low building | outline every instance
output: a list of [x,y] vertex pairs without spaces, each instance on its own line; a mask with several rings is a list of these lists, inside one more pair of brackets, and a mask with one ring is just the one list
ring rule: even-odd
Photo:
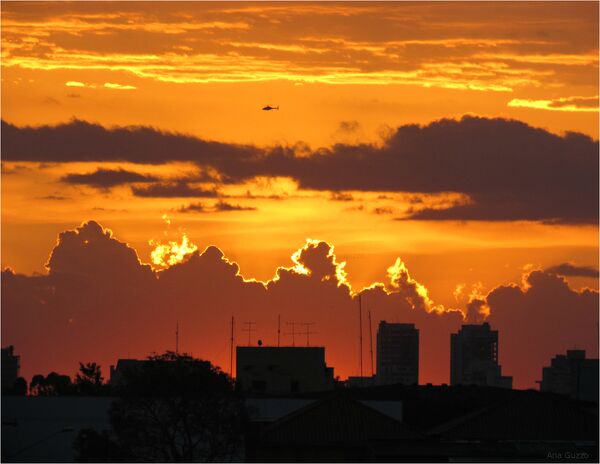
[[578,402],[565,397],[564,399],[530,391],[516,391],[503,399],[498,397],[488,402],[487,406],[458,415],[443,423],[429,429],[428,434],[432,440],[429,459],[434,462],[444,457],[448,462],[525,462],[561,460],[565,461],[598,462],[598,409],[587,407],[585,403]]
[[482,324],[467,324],[462,326],[458,333],[451,335],[451,376],[450,381],[451,385],[471,385],[488,386],[504,388],[512,388],[512,377],[502,375],[501,367],[498,363],[498,331],[492,330],[487,322]]
[[119,359],[117,362],[116,367],[111,365],[110,368],[110,376],[109,383],[111,387],[117,387],[121,385],[124,379],[125,373],[129,370],[134,370],[139,369],[150,361],[146,360],[128,359]]
[[236,387],[242,391],[247,392],[274,394],[281,394],[315,392],[333,390],[333,368],[327,366],[325,362],[325,347],[236,347]]
[[254,462],[377,462],[390,446],[398,447],[410,446],[411,442],[422,439],[422,434],[412,427],[402,422],[401,415],[401,402],[381,401],[359,401],[346,394],[338,392],[326,396],[277,419],[246,438],[246,461]]
[[371,376],[352,376],[348,377],[345,382],[345,386],[349,388],[364,388],[373,387],[378,385],[378,380],[376,375]]
[[566,355],[557,355],[551,361],[551,365],[543,368],[542,375],[542,379],[540,383],[540,391],[545,392],[551,392],[566,395],[576,399],[598,402],[599,388],[599,359],[585,359],[585,350],[568,350]]
[[20,361],[20,357],[14,354],[14,346],[11,345],[1,349],[1,385],[3,390],[12,388],[14,386],[15,382],[19,376]]

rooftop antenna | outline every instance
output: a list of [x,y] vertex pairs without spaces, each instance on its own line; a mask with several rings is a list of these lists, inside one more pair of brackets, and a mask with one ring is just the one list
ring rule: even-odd
[[257,330],[252,327],[254,325],[256,325],[256,322],[252,321],[247,321],[243,323],[245,327],[243,330],[248,332],[248,346],[251,346],[251,333]]
[[368,313],[369,319],[369,325],[370,345],[371,374],[372,378],[374,375],[374,371],[373,352],[372,333],[371,316],[371,312],[369,309]]
[[309,335],[311,334],[315,334],[318,332],[311,332],[310,330],[310,326],[315,324],[314,322],[311,322],[307,323],[301,323],[299,324],[305,326],[305,330],[304,332],[306,336],[306,346],[309,347]]
[[292,327],[292,331],[284,334],[285,335],[292,335],[292,346],[295,346],[295,324],[297,323],[293,322],[286,322],[286,325],[291,325]]
[[179,354],[179,329],[178,322],[177,320],[176,326],[176,330],[175,334],[176,336],[175,353],[178,354]]
[[280,347],[280,337],[281,331],[280,322],[280,314],[278,314],[278,320],[277,337],[277,346]]
[[230,377],[232,377],[233,365],[233,354],[234,334],[234,316],[232,316],[231,321],[231,327],[230,348]]
[[358,303],[359,301],[359,348],[360,352],[359,356],[360,362],[360,371],[361,385],[362,383],[363,372],[362,341],[362,311],[361,294],[359,294]]

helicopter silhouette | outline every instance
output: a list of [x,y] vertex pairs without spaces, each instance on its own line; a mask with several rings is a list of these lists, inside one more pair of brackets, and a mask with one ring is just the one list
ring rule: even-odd
[[279,110],[279,106],[275,107],[273,107],[269,105],[266,106],[261,109],[265,111],[275,110]]

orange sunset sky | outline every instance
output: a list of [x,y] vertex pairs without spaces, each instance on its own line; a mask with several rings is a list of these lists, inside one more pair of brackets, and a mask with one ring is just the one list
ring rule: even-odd
[[[283,321],[315,322],[311,343],[326,346],[328,362],[342,378],[358,373],[357,293],[376,321],[416,322],[421,331],[421,382],[443,383],[449,380],[449,335],[465,321],[487,320],[500,331],[500,358],[505,374],[514,376],[516,388],[532,387],[553,355],[577,346],[597,357],[598,259],[598,2],[389,2],[385,3],[135,2],[2,2],[2,345],[15,344],[26,376],[53,370],[73,374],[79,361],[100,361],[105,374],[118,357],[135,357],[174,348],[174,326],[180,321],[182,349],[211,360],[229,372],[228,321],[237,316],[236,342],[246,344],[242,321],[257,321],[254,337],[274,345],[278,313]],[[264,105],[280,106],[280,110],[260,111]],[[363,359],[370,374],[368,348]]]

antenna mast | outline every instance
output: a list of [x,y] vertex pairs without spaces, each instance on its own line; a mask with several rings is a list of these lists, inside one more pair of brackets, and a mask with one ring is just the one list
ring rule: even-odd
[[278,314],[278,320],[277,337],[277,346],[280,347],[280,336],[281,332],[280,321],[280,314]]
[[363,373],[362,340],[362,309],[361,296],[359,293],[359,300],[358,298],[359,304],[359,348],[360,352],[359,356],[360,362],[360,370],[361,384],[362,382]]
[[297,323],[293,322],[286,322],[286,325],[291,325],[292,329],[292,331],[284,334],[285,335],[292,335],[292,346],[295,346],[295,324]]
[[232,377],[233,363],[233,354],[234,334],[234,318],[232,315],[231,322],[231,327],[230,348],[230,377]]
[[257,330],[251,327],[257,323],[253,321],[246,321],[248,322],[244,322],[245,327],[243,330],[248,332],[248,346],[251,346],[251,333]]
[[370,348],[371,368],[371,375],[373,378],[374,374],[374,370],[373,365],[374,365],[373,360],[373,350],[372,335],[371,316],[371,312],[369,309],[368,313],[369,319],[369,326],[370,344]]
[[176,330],[175,335],[176,335],[175,352],[177,354],[179,354],[179,329],[178,322],[177,320],[176,326]]
[[304,332],[306,336],[306,345],[307,347],[310,346],[309,343],[309,335],[311,334],[315,334],[318,332],[311,332],[310,330],[310,326],[315,324],[314,322],[311,322],[307,323],[301,323],[299,324],[305,326],[305,332]]

